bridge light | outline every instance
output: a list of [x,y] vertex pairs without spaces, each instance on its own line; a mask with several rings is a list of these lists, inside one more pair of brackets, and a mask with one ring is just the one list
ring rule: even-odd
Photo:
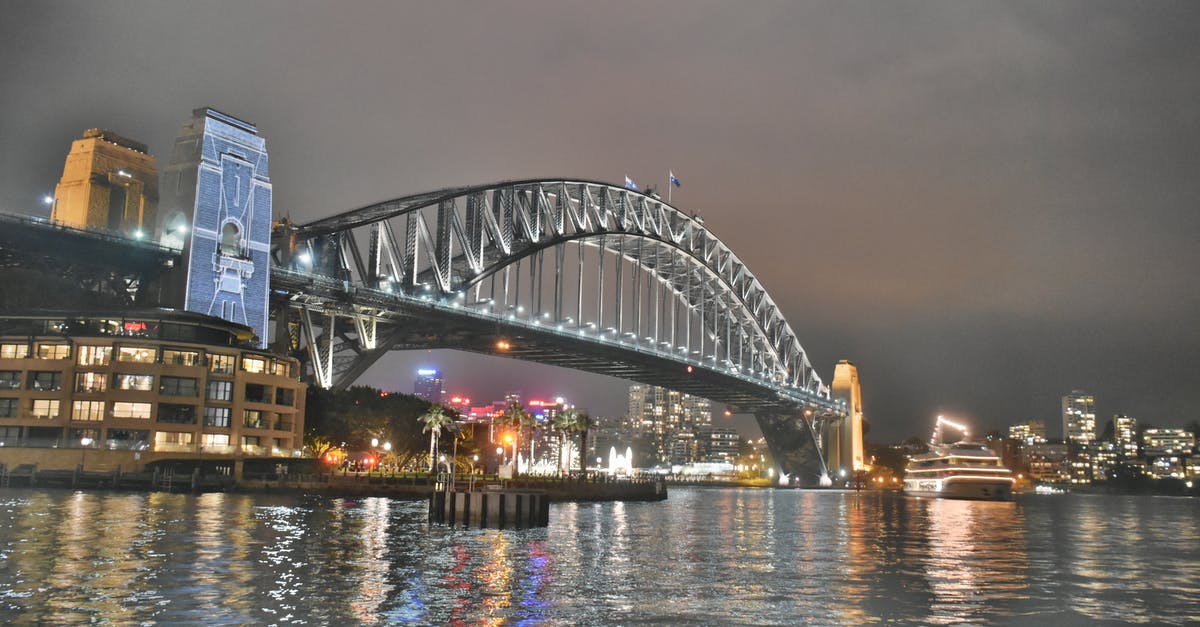
[[145,235],[143,231],[139,229],[139,230],[135,231],[134,236],[135,238],[139,240],[143,239]]
[[687,371],[690,375],[694,370],[694,369],[692,365],[688,365],[686,368]]
[[52,205],[54,201],[53,197],[49,195],[44,195],[42,199],[42,202],[47,205]]
[[297,260],[301,263],[307,265],[311,265],[313,260],[311,255],[308,251],[300,253],[297,257]]

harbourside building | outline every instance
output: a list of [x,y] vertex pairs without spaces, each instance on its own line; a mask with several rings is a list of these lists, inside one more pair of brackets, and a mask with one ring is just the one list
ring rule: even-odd
[[1095,441],[1096,437],[1095,403],[1094,396],[1080,390],[1074,390],[1070,394],[1063,396],[1061,405],[1063,426],[1063,437],[1064,441],[1087,445]]
[[435,369],[425,368],[417,370],[417,377],[414,382],[413,394],[418,397],[432,403],[436,403],[440,404],[444,403],[445,391],[445,382],[440,372]]
[[680,460],[695,457],[698,453],[695,437],[697,428],[712,425],[711,404],[709,400],[657,386],[635,383],[630,386],[629,390],[627,419],[635,436],[644,436],[655,450],[649,452],[658,463],[668,464]]
[[1139,449],[1137,438],[1137,419],[1121,414],[1113,416],[1113,437],[1118,456],[1131,459],[1138,457]]
[[251,328],[195,313],[162,309],[93,314],[55,313],[3,316],[0,320],[0,462],[11,467],[35,463],[41,468],[73,468],[80,464],[91,470],[134,470],[159,459],[189,459],[225,464],[232,470],[245,458],[300,457],[303,445],[305,385],[300,382],[298,361],[257,350]]
[[1012,425],[1009,428],[1009,439],[1018,440],[1024,444],[1029,445],[1046,442],[1045,420],[1031,420],[1026,422]]

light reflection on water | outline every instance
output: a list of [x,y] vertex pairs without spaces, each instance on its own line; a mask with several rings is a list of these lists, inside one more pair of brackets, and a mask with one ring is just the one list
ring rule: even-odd
[[1200,612],[1200,505],[1193,499],[1082,496],[1030,497],[1007,503],[928,500],[876,494],[761,490],[674,489],[668,502],[553,505],[549,530],[462,530],[427,524],[423,502],[258,495],[187,495],[17,490],[0,490],[0,624],[69,624],[104,621],[120,624],[610,624],[615,623],[730,624],[1007,624],[1186,623]]

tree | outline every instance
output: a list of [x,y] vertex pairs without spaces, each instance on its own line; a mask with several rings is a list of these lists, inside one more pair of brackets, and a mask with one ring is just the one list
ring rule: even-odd
[[518,402],[514,400],[509,403],[500,415],[501,422],[512,429],[513,445],[513,453],[514,476],[516,472],[516,454],[515,454],[522,430],[533,423],[533,416]]
[[592,422],[587,413],[573,409],[568,411],[573,412],[574,415],[571,422],[571,430],[580,434],[581,440],[579,452],[580,463],[582,472],[586,472],[586,464],[587,452],[586,443],[588,430],[592,427]]
[[437,443],[442,430],[456,421],[453,416],[447,414],[445,408],[438,404],[433,404],[427,412],[418,418],[424,425],[422,432],[430,432],[430,458],[429,465],[431,474],[434,471],[437,457]]

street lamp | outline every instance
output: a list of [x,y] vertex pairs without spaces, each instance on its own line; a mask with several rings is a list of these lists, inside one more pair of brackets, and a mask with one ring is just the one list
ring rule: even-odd
[[80,443],[82,448],[80,464],[81,473],[85,466],[86,451],[91,445],[94,441],[91,437],[82,437]]

